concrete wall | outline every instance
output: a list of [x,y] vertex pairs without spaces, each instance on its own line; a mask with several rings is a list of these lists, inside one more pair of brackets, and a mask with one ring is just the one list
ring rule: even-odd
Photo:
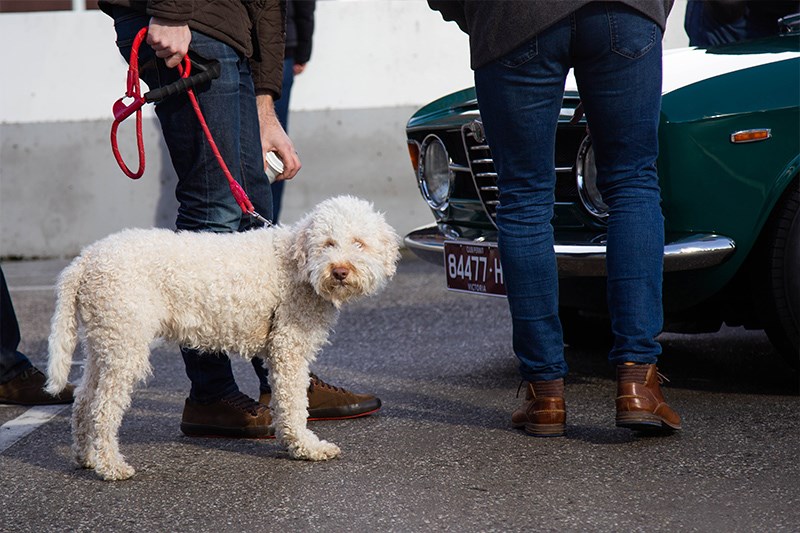
[[[123,94],[126,66],[113,46],[114,36],[111,20],[100,12],[65,13],[0,14],[0,148],[0,257],[53,257],[74,255],[86,244],[125,227],[173,226],[176,204],[173,195],[175,179],[150,105],[146,108],[144,133],[148,168],[141,179],[133,182],[121,173],[112,157],[108,139],[112,103]],[[318,1],[314,52],[306,72],[295,80],[289,129],[305,167],[286,187],[283,221],[290,223],[322,199],[345,191],[372,200],[401,234],[433,220],[426,206],[420,199],[408,157],[404,133],[405,122],[415,109],[438,96],[471,85],[466,36],[419,0]],[[667,33],[666,47],[682,46],[687,42],[681,28],[683,5],[679,0]],[[130,165],[135,166],[132,119],[119,130],[123,153]],[[35,48],[26,46],[35,35]]]

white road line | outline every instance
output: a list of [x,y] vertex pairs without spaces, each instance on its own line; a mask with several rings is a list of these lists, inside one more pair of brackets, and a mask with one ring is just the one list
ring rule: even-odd
[[61,404],[59,405],[37,406],[29,409],[24,413],[18,417],[3,424],[0,428],[0,454],[22,438],[50,420],[62,411],[68,408],[71,404]]
[[23,292],[46,291],[54,291],[55,287],[54,285],[28,285],[30,286],[25,286],[9,287],[9,292]]

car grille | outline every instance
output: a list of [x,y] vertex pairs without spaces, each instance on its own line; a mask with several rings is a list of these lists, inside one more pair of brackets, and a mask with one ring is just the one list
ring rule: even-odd
[[493,162],[492,155],[483,135],[482,124],[478,119],[463,125],[461,130],[464,147],[476,190],[486,213],[496,227],[496,209],[499,204],[499,194],[497,184],[497,174]]
[[[499,193],[497,185],[497,174],[490,149],[485,139],[480,118],[462,125],[461,136],[476,192],[488,217],[496,227],[496,211],[499,204]],[[585,134],[585,123],[571,125],[566,122],[559,122],[556,138],[556,192],[555,190],[556,202],[579,202],[578,191],[575,176],[575,161],[580,143]],[[565,98],[561,116],[562,121],[570,118],[578,102],[578,98]]]

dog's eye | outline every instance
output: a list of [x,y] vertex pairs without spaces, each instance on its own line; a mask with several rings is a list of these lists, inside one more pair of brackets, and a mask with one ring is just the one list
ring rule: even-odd
[[366,244],[362,241],[359,239],[354,239],[353,242],[354,246],[358,249],[362,249],[366,248]]
[[327,239],[325,243],[324,244],[325,247],[333,247],[336,245],[335,241],[331,239]]

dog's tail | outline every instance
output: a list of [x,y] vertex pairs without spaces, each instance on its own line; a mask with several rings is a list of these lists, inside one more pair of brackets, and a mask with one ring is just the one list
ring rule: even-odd
[[77,294],[83,275],[83,264],[82,257],[78,257],[60,274],[57,285],[57,299],[54,314],[51,323],[51,332],[49,338],[48,378],[45,389],[50,395],[56,395],[63,390],[67,383],[73,356],[77,344],[78,336]]

